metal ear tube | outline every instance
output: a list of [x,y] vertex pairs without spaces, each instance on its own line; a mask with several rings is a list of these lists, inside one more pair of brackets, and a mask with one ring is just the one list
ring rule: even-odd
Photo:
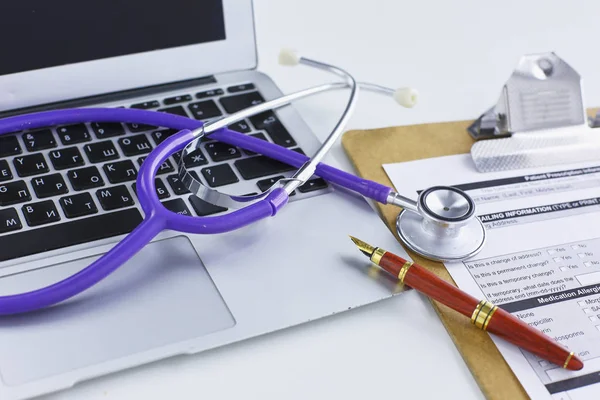
[[[343,132],[352,114],[357,102],[359,89],[363,89],[385,95],[392,98],[402,107],[411,108],[416,104],[418,97],[417,91],[411,88],[406,87],[394,89],[375,84],[356,81],[353,76],[344,70],[330,64],[303,57],[291,50],[283,49],[279,56],[280,64],[288,66],[304,65],[333,74],[344,80],[340,82],[333,82],[305,89],[265,102],[259,103],[217,120],[211,121],[191,132],[197,138],[185,147],[178,165],[180,179],[187,189],[194,195],[205,201],[218,206],[233,209],[239,209],[263,200],[275,189],[282,188],[290,194],[314,175],[317,167]],[[292,177],[281,179],[265,191],[258,194],[248,195],[233,195],[221,192],[206,185],[189,171],[184,161],[185,157],[192,155],[201,147],[201,138],[209,137],[216,132],[246,118],[287,105],[297,100],[321,93],[344,88],[350,88],[350,95],[346,106],[334,128],[313,156],[301,166]]]

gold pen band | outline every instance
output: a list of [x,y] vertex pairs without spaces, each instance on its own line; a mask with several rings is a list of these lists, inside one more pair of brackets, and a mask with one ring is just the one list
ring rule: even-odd
[[413,264],[413,262],[408,261],[407,260],[401,268],[398,274],[398,278],[401,283],[404,283],[404,281],[406,274],[410,268]]
[[570,352],[564,364],[563,363],[563,368],[567,368],[568,365],[574,355],[574,352]]
[[377,265],[379,265],[381,259],[386,252],[387,251],[378,247],[374,250],[374,251],[370,258],[371,262],[372,262]]
[[492,303],[485,300],[481,300],[478,304],[473,313],[471,317],[471,322],[477,327],[485,331],[493,315],[498,307]]

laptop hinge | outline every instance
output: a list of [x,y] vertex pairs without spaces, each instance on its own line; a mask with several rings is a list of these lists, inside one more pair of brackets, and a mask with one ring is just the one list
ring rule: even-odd
[[101,103],[113,102],[150,95],[154,95],[158,93],[217,83],[216,77],[212,76],[197,78],[157,85],[148,86],[139,88],[97,95],[34,106],[0,112],[0,118],[29,113],[59,109],[85,107]]

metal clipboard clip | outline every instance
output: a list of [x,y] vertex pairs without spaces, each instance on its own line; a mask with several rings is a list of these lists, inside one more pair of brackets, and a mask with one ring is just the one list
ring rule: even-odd
[[581,76],[568,64],[554,53],[544,53],[523,56],[509,79],[504,86],[498,102],[475,121],[467,130],[476,141],[471,149],[471,155],[477,170],[481,172],[488,172],[545,166],[600,159],[600,135],[591,128],[597,125],[594,119],[588,121],[583,99]]

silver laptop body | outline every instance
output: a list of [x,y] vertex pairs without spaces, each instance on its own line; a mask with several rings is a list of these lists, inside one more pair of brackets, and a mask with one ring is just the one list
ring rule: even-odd
[[[291,203],[275,217],[231,233],[203,237],[166,231],[110,277],[88,291],[52,308],[24,315],[0,317],[0,400],[23,399],[72,387],[78,382],[165,358],[192,354],[316,319],[389,297],[395,288],[390,281],[368,279],[366,263],[347,237],[348,233],[397,251],[399,246],[366,201],[317,179],[293,196]],[[52,108],[101,106],[149,108],[202,119],[215,118],[256,102],[282,95],[270,78],[258,72],[251,0],[173,0],[167,3],[151,0],[127,0],[116,11],[103,1],[38,1],[2,3],[0,11],[4,21],[0,29],[4,59],[0,64],[0,117]],[[49,131],[15,132],[17,150],[0,140],[0,178],[6,169],[11,177],[0,181],[0,187],[24,187],[30,198],[0,197],[0,295],[14,294],[48,285],[81,270],[121,239],[141,217],[131,178],[114,172],[114,164],[140,166],[144,155],[172,132],[161,128],[132,125],[91,125],[55,127]],[[256,192],[278,176],[290,176],[289,168],[261,160],[241,161],[261,156],[207,141],[202,159],[189,160],[203,180],[207,168],[219,167],[233,172],[236,182],[218,181],[219,189],[240,194]],[[236,124],[233,129],[312,154],[319,142],[291,106]],[[216,215],[227,211],[193,203],[176,179],[175,160],[158,177],[165,205],[179,212],[195,215]],[[31,220],[26,207],[43,207],[56,210],[51,218]],[[122,193],[124,189],[131,198],[121,204],[107,201],[102,193]],[[71,164],[56,160],[74,151],[82,156]],[[103,182],[95,186],[77,179],[85,173]],[[101,143],[115,148],[108,156],[94,145]],[[18,214],[18,225],[7,220],[11,208]],[[75,240],[64,232],[80,229],[83,234]],[[46,163],[40,169],[30,163],[41,159]]]

